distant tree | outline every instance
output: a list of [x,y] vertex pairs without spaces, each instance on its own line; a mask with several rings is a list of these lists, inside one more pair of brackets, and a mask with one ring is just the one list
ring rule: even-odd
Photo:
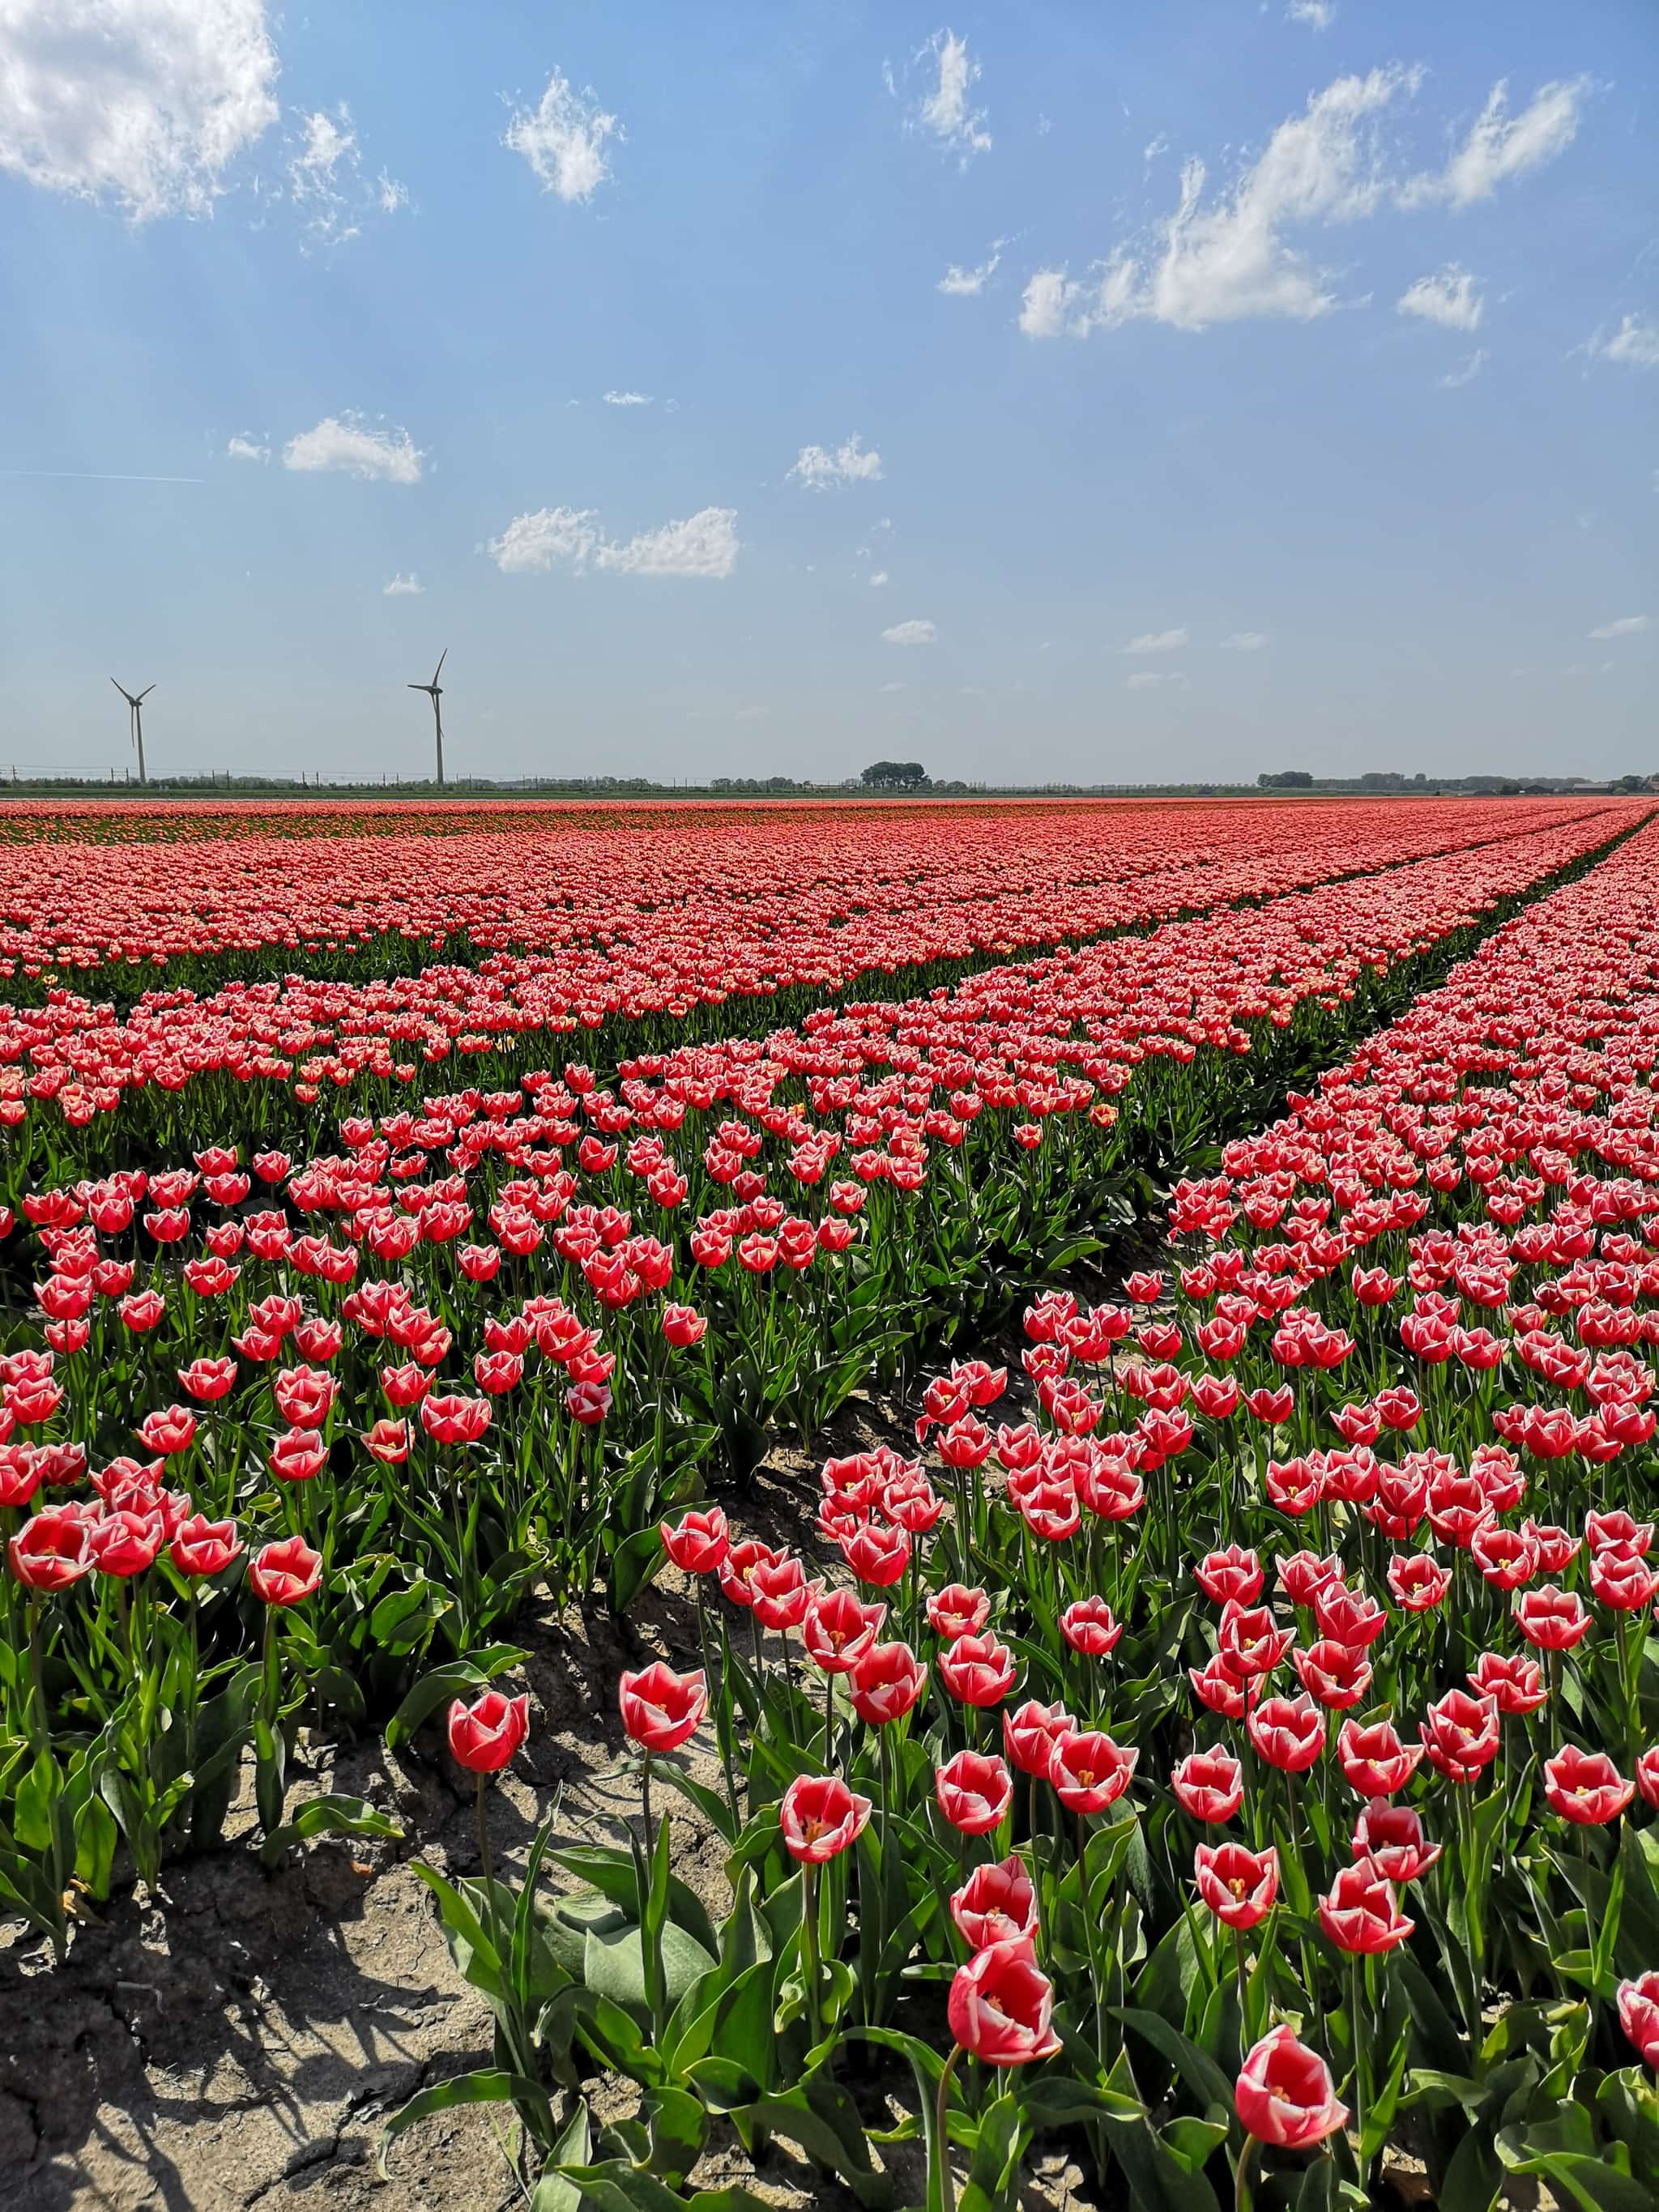
[[1310,772],[1304,770],[1288,770],[1275,773],[1263,772],[1258,775],[1258,787],[1264,789],[1306,789],[1313,787],[1314,777]]
[[913,789],[927,783],[929,780],[925,767],[921,763],[884,761],[875,762],[862,771],[861,781],[867,787],[895,787]]

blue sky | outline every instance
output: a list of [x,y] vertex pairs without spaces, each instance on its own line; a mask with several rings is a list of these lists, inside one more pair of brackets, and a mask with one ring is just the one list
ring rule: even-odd
[[425,702],[404,690],[449,647],[445,717],[451,773],[844,775],[884,754],[992,781],[1252,777],[1262,768],[1652,771],[1659,611],[1659,19],[1644,0],[1286,0],[913,7],[840,4],[357,5],[279,15],[252,0],[3,0],[0,86],[0,631],[9,761],[104,767],[126,759],[125,713],[106,680],[157,684],[146,732],[155,769],[420,773],[428,759]]

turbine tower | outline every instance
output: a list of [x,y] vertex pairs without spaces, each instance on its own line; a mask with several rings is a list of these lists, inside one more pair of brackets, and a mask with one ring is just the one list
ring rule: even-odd
[[441,789],[444,785],[443,738],[441,708],[441,689],[439,680],[447,652],[447,646],[443,650],[431,682],[425,684],[410,684],[405,687],[423,692],[430,697],[434,716],[436,754],[436,783]]
[[112,677],[111,681],[127,702],[130,710],[130,738],[137,747],[140,786],[147,785],[147,780],[142,725],[142,702],[157,687],[153,684],[137,696],[129,692]]

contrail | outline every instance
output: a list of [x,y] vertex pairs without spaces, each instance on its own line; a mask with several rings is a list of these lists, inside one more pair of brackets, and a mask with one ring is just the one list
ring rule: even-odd
[[116,474],[105,472],[46,471],[22,469],[0,469],[0,477],[83,480],[94,481],[182,484],[202,484],[206,480],[196,477],[155,475]]

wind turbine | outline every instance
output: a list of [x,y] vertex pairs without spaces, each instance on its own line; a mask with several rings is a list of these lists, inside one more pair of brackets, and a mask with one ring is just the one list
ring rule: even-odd
[[142,725],[142,702],[157,687],[153,684],[138,695],[131,695],[112,677],[111,681],[128,703],[130,710],[130,738],[137,746],[140,784],[143,787],[147,782]]
[[432,680],[427,684],[410,684],[405,686],[429,695],[434,709],[436,747],[436,781],[439,787],[444,787],[443,738],[441,708],[441,689],[439,680],[447,652],[447,646],[441,654]]

